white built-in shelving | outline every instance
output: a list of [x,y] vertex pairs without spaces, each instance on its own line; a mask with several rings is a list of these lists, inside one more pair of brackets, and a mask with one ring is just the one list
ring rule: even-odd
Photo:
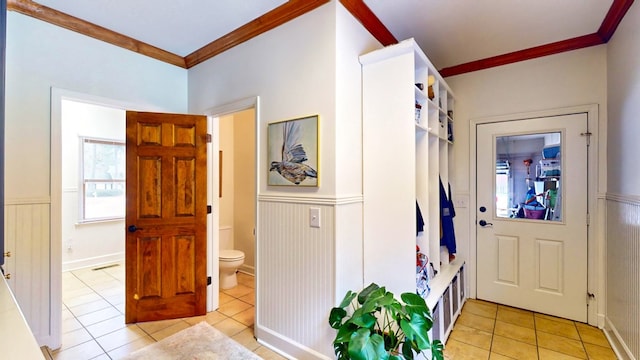
[[[453,131],[455,98],[452,91],[412,38],[361,56],[363,89],[363,139],[364,247],[363,257],[365,286],[374,282],[397,294],[416,291],[416,245],[427,255],[437,274],[430,282],[431,291],[425,299],[438,323],[434,327],[432,336],[445,341],[465,300],[464,281],[464,259],[457,258],[450,263],[446,248],[440,245],[439,177],[446,188],[449,181],[449,166],[454,135]],[[418,232],[416,224],[416,201],[419,205],[425,223],[424,231]]]

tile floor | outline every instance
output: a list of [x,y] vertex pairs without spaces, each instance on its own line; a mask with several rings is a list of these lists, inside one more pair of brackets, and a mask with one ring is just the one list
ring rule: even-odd
[[199,317],[133,324],[128,325],[124,324],[124,286],[125,270],[124,266],[118,265],[97,270],[86,269],[63,273],[63,307],[62,312],[63,328],[62,347],[53,352],[53,358],[59,360],[118,359],[138,349],[155,342],[202,321],[206,321],[210,324],[264,359],[283,359],[285,358],[258,343],[253,336],[255,287],[254,276],[238,273],[239,286],[220,292],[220,306],[218,310]]
[[602,331],[586,324],[477,300],[469,299],[465,304],[446,345],[445,358],[451,360],[456,359],[473,360],[478,359],[489,360],[515,359],[564,360],[585,359],[602,360],[617,359]]
[[[257,342],[253,336],[255,293],[254,276],[238,273],[239,286],[220,292],[220,309],[200,317],[124,325],[124,266],[119,265],[96,270],[86,269],[63,273],[63,332],[62,347],[52,353],[55,360],[116,359],[202,321],[206,321],[241,344],[265,359],[285,359]],[[589,325],[478,300],[468,299],[465,304],[446,345],[445,358],[451,360],[457,359],[470,360],[536,359],[543,360],[563,360],[584,359],[603,360],[617,359],[602,331]]]

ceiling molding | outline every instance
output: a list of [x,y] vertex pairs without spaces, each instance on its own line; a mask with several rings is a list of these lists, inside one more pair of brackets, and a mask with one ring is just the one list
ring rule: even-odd
[[[179,67],[188,69],[240,44],[329,2],[331,0],[291,0],[267,13],[184,57],[180,56],[75,17],[36,3],[31,0],[7,0],[7,10],[18,12],[67,29],[153,58]],[[531,59],[606,43],[610,40],[634,0],[614,0],[599,29],[595,33],[540,46],[440,69],[442,76],[452,76]],[[388,29],[362,0],[339,0],[342,5],[385,47],[399,42]]]
[[259,17],[186,56],[185,59],[186,67],[190,68],[257,36],[315,9],[331,0],[290,0],[282,5]]
[[396,38],[362,0],[340,0],[344,7],[384,46],[392,45],[399,42]]
[[186,68],[184,58],[180,56],[148,44],[94,24],[50,8],[36,3],[30,0],[7,0],[7,10],[14,11],[67,29],[111,44],[119,47],[139,53],[164,62],[184,68]]
[[[527,60],[535,58],[602,44],[608,42],[630,7],[634,0],[614,0],[599,29],[596,33],[581,36],[561,41],[513,52],[440,69],[439,71],[443,77],[452,76]],[[385,46],[397,43],[392,34],[362,0],[339,0],[354,17],[362,23],[369,32]]]
[[603,40],[606,44],[610,40],[618,26],[626,14],[631,5],[633,4],[634,0],[614,0],[612,5],[609,10],[606,16],[597,32],[598,34]]
[[546,56],[588,47],[603,44],[603,39],[596,33],[591,34],[526,49],[505,54],[483,59],[445,68],[439,70],[441,76],[445,77],[457,75],[509,64]]

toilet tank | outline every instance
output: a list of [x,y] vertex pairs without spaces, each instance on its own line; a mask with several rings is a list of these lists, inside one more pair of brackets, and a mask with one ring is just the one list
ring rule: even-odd
[[233,236],[232,227],[230,226],[221,226],[219,229],[219,249],[222,250],[232,250],[234,246],[233,240]]

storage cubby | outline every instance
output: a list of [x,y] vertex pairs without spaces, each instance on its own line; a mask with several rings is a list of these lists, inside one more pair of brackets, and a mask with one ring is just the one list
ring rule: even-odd
[[[440,245],[440,225],[439,178],[446,188],[450,180],[450,161],[452,154],[455,97],[445,81],[413,40],[410,39],[361,56],[363,91],[363,216],[364,232],[363,247],[364,281],[366,286],[373,281],[398,295],[403,292],[416,292],[416,245],[426,254],[436,274],[429,281],[430,290],[424,297],[434,317],[433,337],[445,342],[464,302],[463,274],[464,259],[458,257],[450,263],[446,248]],[[424,221],[424,228],[418,229],[416,202]]]
[[431,311],[432,311],[432,315],[433,325],[431,331],[430,338],[432,341],[435,340],[442,340],[442,336],[441,329],[442,328],[441,323],[440,307],[438,302],[434,307]]

